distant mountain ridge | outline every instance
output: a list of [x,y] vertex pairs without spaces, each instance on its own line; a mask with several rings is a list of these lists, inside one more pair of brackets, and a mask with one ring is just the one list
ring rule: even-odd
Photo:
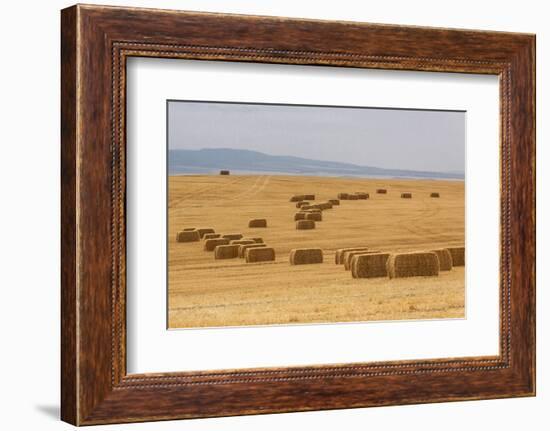
[[281,173],[301,175],[354,176],[377,177],[420,178],[455,179],[464,179],[464,174],[455,172],[437,172],[379,168],[370,166],[364,166],[346,163],[316,160],[290,156],[275,156],[255,151],[225,148],[195,150],[175,149],[169,151],[168,170],[170,175],[212,173],[221,169],[228,169],[232,171],[272,173]]

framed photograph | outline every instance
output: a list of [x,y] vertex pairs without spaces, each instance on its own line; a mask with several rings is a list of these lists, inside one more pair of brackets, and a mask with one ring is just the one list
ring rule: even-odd
[[62,347],[62,420],[82,425],[528,396],[535,395],[535,35],[523,34],[81,5],[62,10]]

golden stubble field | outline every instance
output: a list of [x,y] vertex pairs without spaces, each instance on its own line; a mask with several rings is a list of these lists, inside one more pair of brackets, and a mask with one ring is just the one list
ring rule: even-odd
[[[276,175],[186,175],[169,177],[168,212],[168,274],[169,328],[176,328],[308,323],[447,318],[464,318],[465,288],[464,267],[457,267],[436,277],[353,279],[349,271],[334,263],[334,250],[345,247],[366,246],[383,251],[408,251],[423,250],[464,244],[464,181],[369,179]],[[203,251],[204,242],[176,243],[176,233],[186,227],[212,227],[219,233],[241,233],[246,237],[259,236],[276,251],[276,262],[245,263],[243,259],[215,260],[212,252]],[[333,198],[340,192],[359,192],[370,192],[369,200],[343,201],[332,209],[323,211],[323,222],[317,222],[317,229],[306,231],[296,230],[293,216],[297,209],[289,200],[292,194],[314,193],[318,202]],[[294,266],[289,265],[289,250],[301,247],[321,247],[324,252],[324,263]],[[248,221],[253,218],[267,218],[268,228],[248,228]],[[401,192],[413,192],[413,199],[400,199]],[[388,188],[388,195],[375,194],[375,188]],[[441,193],[440,199],[428,197],[433,190]]]

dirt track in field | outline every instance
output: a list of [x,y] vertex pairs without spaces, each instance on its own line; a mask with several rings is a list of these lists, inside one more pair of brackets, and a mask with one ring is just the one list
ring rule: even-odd
[[[169,177],[168,213],[169,285],[169,328],[328,322],[446,318],[464,317],[464,267],[458,267],[437,277],[417,277],[406,279],[353,279],[349,271],[334,263],[334,250],[344,247],[366,246],[383,251],[404,251],[423,250],[464,244],[464,185],[462,181],[360,179],[324,177],[273,175],[187,175]],[[215,260],[212,252],[203,251],[203,242],[179,243],[175,241],[177,231],[187,227],[213,227],[218,233],[241,233],[246,237],[259,236],[276,251],[276,262],[247,264],[243,259]],[[317,223],[316,230],[296,231],[293,216],[297,209],[289,200],[292,194],[315,193],[317,203],[334,197],[340,192],[358,192],[370,192],[369,200],[343,201],[332,209],[323,211],[323,221]],[[289,251],[299,247],[321,247],[324,251],[324,264],[293,266],[289,265]],[[268,218],[268,228],[248,228],[248,221],[253,218]],[[401,192],[412,192],[413,199],[400,199]],[[375,188],[387,188],[388,195],[375,194]],[[429,198],[431,191],[440,192],[441,198]]]

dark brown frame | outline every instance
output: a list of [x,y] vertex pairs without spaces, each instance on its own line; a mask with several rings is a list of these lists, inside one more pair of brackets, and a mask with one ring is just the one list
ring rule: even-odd
[[[62,151],[62,238],[61,415],[63,420],[77,425],[297,411],[526,396],[535,395],[535,35],[306,20],[78,5],[62,11],[61,41],[62,49]],[[281,368],[127,375],[125,365],[125,63],[128,56],[136,56],[351,67],[492,74],[500,76],[501,136],[501,345],[500,356]]]

